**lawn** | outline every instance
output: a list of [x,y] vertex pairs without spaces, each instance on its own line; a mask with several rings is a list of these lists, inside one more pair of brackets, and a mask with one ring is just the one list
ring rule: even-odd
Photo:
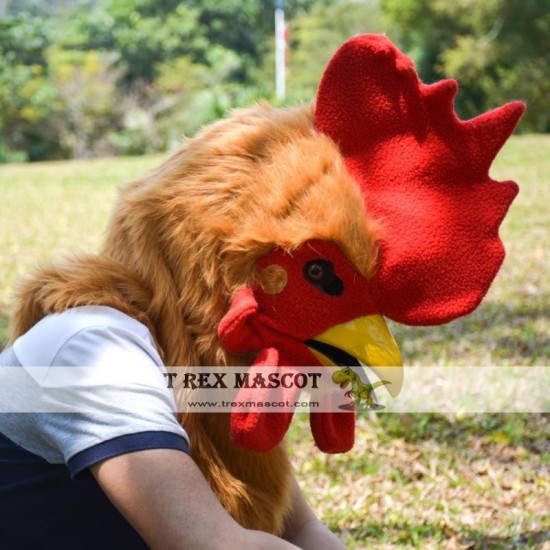
[[[350,548],[543,548],[550,549],[550,415],[493,415],[381,414],[359,417],[356,447],[348,454],[336,456],[320,455],[311,443],[305,417],[293,423],[288,443],[301,483],[311,503],[333,530],[339,532]],[[545,250],[550,218],[549,204],[550,136],[515,136],[499,155],[491,174],[496,179],[515,179],[522,188],[501,230],[509,255],[484,303],[475,313],[442,328],[421,328],[392,327],[407,365],[550,365],[550,285]],[[36,264],[75,250],[93,251],[98,245],[116,194],[117,185],[156,165],[162,157],[147,157],[0,166],[0,346],[5,341],[10,308],[10,295],[18,278],[25,275]]]

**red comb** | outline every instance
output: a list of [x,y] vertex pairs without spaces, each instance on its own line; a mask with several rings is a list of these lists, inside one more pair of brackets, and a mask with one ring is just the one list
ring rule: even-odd
[[324,73],[318,92],[315,119],[316,128],[329,136],[339,145],[349,171],[362,188],[368,215],[382,224],[379,267],[372,281],[372,291],[382,313],[398,322],[416,325],[444,323],[472,311],[485,295],[504,258],[504,249],[498,235],[498,228],[518,190],[514,181],[497,182],[489,178],[488,171],[495,156],[513,131],[525,108],[523,102],[513,102],[468,121],[462,121],[455,115],[453,102],[458,86],[454,80],[446,80],[429,86],[420,82],[411,59],[404,55],[384,36],[362,35],[349,40],[335,54]]

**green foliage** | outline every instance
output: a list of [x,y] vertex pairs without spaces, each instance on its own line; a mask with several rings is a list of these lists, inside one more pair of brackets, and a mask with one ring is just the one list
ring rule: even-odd
[[45,50],[49,43],[39,20],[26,16],[20,16],[13,19],[0,20],[0,161],[28,160],[59,156],[60,150],[55,140],[51,136],[51,121],[60,109],[59,98],[48,77]]
[[176,1],[140,0],[112,0],[109,11],[113,18],[112,35],[114,49],[118,52],[120,62],[123,66],[125,82],[130,83],[140,79],[151,81],[154,77],[160,64],[165,61],[169,61],[180,55],[191,53],[206,48],[207,44],[202,37],[202,32],[197,33],[198,23],[198,11]]
[[113,99],[117,97],[116,82],[116,73],[111,70],[109,56],[96,51],[65,50],[53,47],[48,52],[51,80],[64,105],[64,116],[56,119],[56,130],[60,140],[66,150],[70,150],[75,157],[81,158],[109,153],[108,133],[121,125],[121,115]]
[[221,46],[214,46],[208,53],[207,64],[194,63],[189,56],[181,56],[169,63],[164,63],[155,82],[155,87],[164,98],[170,98],[170,101],[159,101],[157,107],[159,127],[170,143],[175,144],[181,139],[182,129],[192,134],[205,124],[222,116],[230,109],[252,103],[258,96],[256,88],[239,85],[231,81],[230,74],[242,64],[236,53]]
[[283,100],[274,99],[274,0],[75,0],[4,0],[0,7],[0,107],[0,162],[121,154],[143,154],[171,147],[185,134],[192,134],[205,124],[233,109],[263,98],[282,105],[313,101],[321,73],[335,50],[350,36],[364,32],[386,33],[414,58],[425,83],[451,76],[461,81],[456,110],[465,119],[512,99],[525,99],[529,106],[520,130],[550,131],[550,85],[549,74],[550,0],[284,0],[285,16],[290,35],[287,59],[287,97]]
[[465,119],[513,99],[523,99],[528,103],[528,110],[522,121],[522,131],[550,132],[550,83],[547,76],[550,70],[550,0],[489,0],[482,2],[474,0],[381,0],[381,6],[394,23],[394,35],[403,47],[416,61],[420,75],[427,82],[447,77],[457,78],[462,86],[457,99],[457,110]]
[[1,15],[6,15],[10,17],[22,14],[26,14],[35,17],[43,18],[56,16],[62,12],[66,14],[75,10],[80,10],[88,8],[94,4],[96,0],[2,0],[2,8],[4,13]]
[[[289,21],[290,35],[289,68],[287,82],[288,102],[311,102],[315,96],[320,77],[331,56],[345,40],[357,34],[366,33],[381,33],[385,31],[386,22],[375,1],[353,1],[318,3],[311,10],[294,19]],[[272,72],[274,65],[274,47],[270,41],[269,68]]]

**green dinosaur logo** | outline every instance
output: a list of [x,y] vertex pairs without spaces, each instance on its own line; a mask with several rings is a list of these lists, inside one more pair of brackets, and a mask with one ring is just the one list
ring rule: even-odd
[[344,410],[365,411],[376,411],[384,408],[384,406],[376,402],[375,403],[373,391],[377,388],[391,383],[390,381],[382,380],[371,384],[362,380],[359,374],[350,367],[341,367],[332,374],[332,381],[343,389],[349,386],[351,388],[344,394],[353,400],[349,403],[344,405],[340,405],[339,408]]

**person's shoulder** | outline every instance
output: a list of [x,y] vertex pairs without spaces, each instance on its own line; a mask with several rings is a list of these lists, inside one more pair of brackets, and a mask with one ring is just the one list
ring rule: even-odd
[[146,326],[128,315],[116,309],[106,306],[96,305],[98,306],[89,305],[71,308],[59,313],[54,313],[47,316],[42,319],[28,331],[26,335],[43,334],[71,336],[82,330],[94,327],[113,327],[124,329],[143,336],[147,335],[149,331]]
[[13,350],[20,363],[25,366],[38,365],[45,366],[52,365],[95,364],[97,358],[103,361],[132,356],[137,358],[145,356],[157,365],[162,364],[153,339],[147,327],[135,319],[122,312],[107,306],[80,306],[47,316],[14,342]]

